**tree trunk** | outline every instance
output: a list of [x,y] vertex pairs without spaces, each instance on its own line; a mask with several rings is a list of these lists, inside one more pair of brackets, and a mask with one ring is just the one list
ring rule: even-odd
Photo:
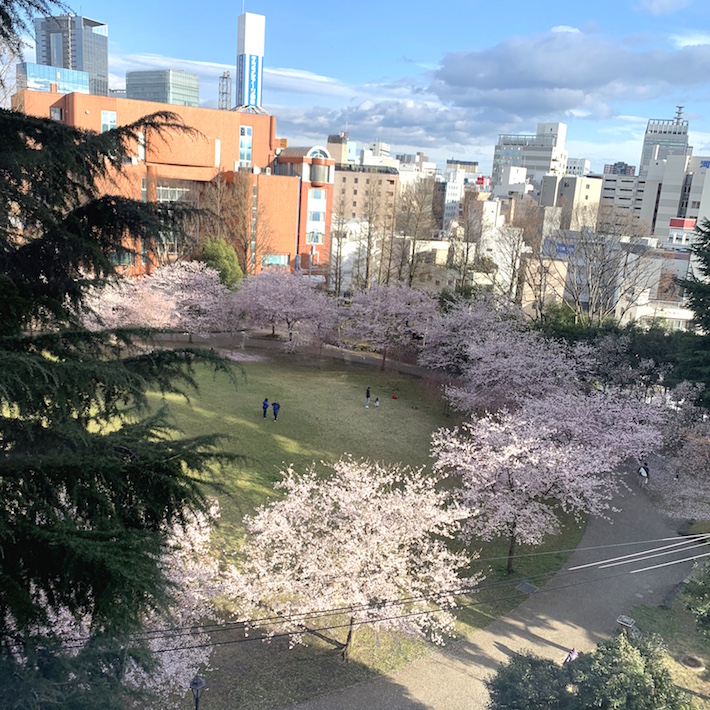
[[385,367],[387,355],[387,348],[385,347],[383,351],[383,355],[381,363],[380,370],[383,371],[385,370]]
[[515,534],[514,530],[510,532],[509,541],[509,546],[507,560],[507,566],[506,570],[509,575],[513,572],[513,561],[515,545]]
[[343,661],[347,663],[350,661],[350,657],[352,645],[352,641],[354,630],[354,617],[351,617],[349,626],[348,633],[345,644],[342,651],[342,657]]

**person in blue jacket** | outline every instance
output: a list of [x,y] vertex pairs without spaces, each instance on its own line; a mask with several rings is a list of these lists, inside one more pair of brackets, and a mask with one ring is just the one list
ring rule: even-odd
[[278,415],[280,409],[280,405],[277,400],[275,400],[272,405],[273,414],[274,418],[274,421],[277,421]]
[[268,398],[265,398],[262,404],[263,410],[263,417],[266,418],[267,416],[267,412],[269,407],[269,403]]

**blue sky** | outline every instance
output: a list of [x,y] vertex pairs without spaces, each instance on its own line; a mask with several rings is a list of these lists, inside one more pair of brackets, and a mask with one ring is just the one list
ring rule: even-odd
[[[590,158],[595,171],[618,159],[637,165],[647,118],[673,118],[677,104],[684,105],[695,154],[710,155],[710,4],[705,0],[598,0],[584,3],[554,0],[533,3],[510,0],[499,5],[478,0],[447,0],[425,3],[420,0],[358,0],[349,4],[322,0],[245,0],[245,10],[266,15],[264,107],[277,117],[277,133],[292,145],[324,143],[327,135],[347,128],[352,139],[363,145],[379,137],[398,152],[422,151],[441,164],[448,157],[479,161],[482,171],[489,172],[498,133],[534,133],[537,121],[567,122],[569,156]],[[126,70],[158,67],[183,69],[200,74],[201,103],[216,107],[219,75],[226,69],[235,70],[237,18],[242,10],[242,1],[202,0],[198,3],[181,0],[83,0],[74,11],[109,24],[111,88],[122,86]]]

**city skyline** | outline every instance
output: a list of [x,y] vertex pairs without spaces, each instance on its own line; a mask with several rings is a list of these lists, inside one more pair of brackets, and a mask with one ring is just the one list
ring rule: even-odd
[[[482,171],[489,174],[498,133],[534,133],[538,121],[566,122],[570,157],[590,158],[594,172],[602,172],[605,163],[621,161],[638,165],[647,119],[673,118],[676,105],[684,105],[695,155],[710,153],[710,34],[696,29],[710,26],[710,8],[699,0],[632,0],[615,4],[604,0],[589,8],[555,1],[534,9],[516,0],[506,5],[505,14],[464,0],[451,0],[435,10],[421,2],[379,4],[364,0],[351,15],[321,0],[302,5],[276,0],[245,1],[245,11],[266,15],[263,106],[278,119],[277,132],[293,144],[324,144],[328,134],[346,130],[359,145],[380,138],[399,152],[423,151],[443,167],[445,158],[479,161]],[[173,68],[199,74],[201,105],[217,107],[219,75],[227,69],[236,79],[237,21],[243,5],[204,0],[197,11],[181,12],[179,1],[170,13],[162,13],[154,4],[125,0],[120,6],[86,0],[74,11],[108,24],[110,87],[123,87],[127,70]],[[28,48],[26,59],[34,61],[34,50]]]

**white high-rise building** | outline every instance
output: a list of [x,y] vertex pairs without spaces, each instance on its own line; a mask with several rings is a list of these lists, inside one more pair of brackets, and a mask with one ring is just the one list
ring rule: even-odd
[[262,102],[262,85],[265,36],[265,16],[252,13],[244,13],[238,17],[237,93],[237,107],[250,107],[261,108]]
[[527,179],[539,182],[544,174],[565,174],[567,169],[568,153],[565,148],[567,126],[563,123],[539,123],[535,135],[501,134],[495,147],[491,181],[494,186],[501,182],[504,169],[509,166],[526,168]]
[[644,139],[639,169],[639,177],[645,177],[652,162],[664,159],[670,155],[679,155],[688,156],[692,154],[692,147],[688,145],[688,121],[681,118],[683,106],[679,105],[675,119],[667,120],[652,119],[648,121]]

